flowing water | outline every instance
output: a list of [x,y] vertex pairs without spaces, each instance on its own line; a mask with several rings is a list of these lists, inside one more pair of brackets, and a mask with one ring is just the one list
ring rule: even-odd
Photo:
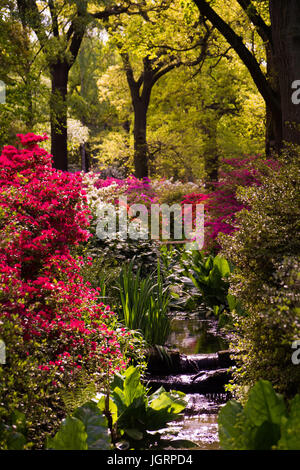
[[[218,431],[217,418],[220,407],[223,406],[228,398],[226,394],[210,394],[188,393],[186,396],[188,403],[181,421],[170,423],[168,428],[164,432],[164,437],[170,439],[186,439],[194,442],[199,445],[198,450],[215,450],[219,449]],[[202,319],[197,316],[192,317],[190,316],[181,315],[175,317],[172,321],[172,331],[167,343],[171,346],[174,346],[179,352],[188,356],[196,354],[209,354],[228,349],[228,342],[225,338],[221,336],[214,322],[210,320]]]
[[228,349],[228,344],[227,340],[220,336],[214,323],[210,320],[204,319],[200,319],[194,316],[192,318],[181,316],[173,319],[171,323],[172,331],[167,342],[167,343],[176,348],[179,352],[187,355],[196,354],[203,354],[214,353],[218,351]]

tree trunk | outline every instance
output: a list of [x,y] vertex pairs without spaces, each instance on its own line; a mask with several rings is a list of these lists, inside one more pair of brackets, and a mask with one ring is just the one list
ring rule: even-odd
[[[265,145],[265,152],[267,157],[271,156],[279,153],[282,147],[282,111],[280,105],[277,109],[273,108],[273,112],[266,102],[266,122]],[[272,45],[268,41],[265,45],[267,64],[267,78],[268,82],[276,95],[279,103],[280,103],[280,86],[278,73],[276,67],[276,63],[275,59]]]
[[218,121],[216,117],[211,120],[205,130],[206,136],[206,143],[204,149],[204,157],[205,179],[206,187],[215,190],[215,187],[213,183],[218,181],[219,157],[218,153],[217,138],[217,127]]
[[140,179],[148,176],[148,150],[146,133],[147,119],[147,110],[148,106],[141,98],[136,102],[134,104],[134,156],[135,176]]
[[65,62],[58,62],[50,66],[51,79],[52,85],[52,93],[50,101],[51,138],[51,152],[53,156],[53,167],[67,172],[68,166],[67,137],[67,92],[69,65]]
[[[227,23],[220,17],[207,0],[194,0],[201,14],[207,18],[218,30],[236,52],[241,60],[248,69],[254,82],[265,101],[268,112],[267,117],[268,134],[267,135],[266,149],[269,154],[270,148],[270,143],[276,142],[275,147],[281,148],[281,144],[282,126],[280,125],[281,119],[281,106],[279,94],[272,87],[269,80],[262,71],[255,57],[244,43],[242,38],[233,30],[229,23]],[[273,0],[273,3],[277,3],[284,4],[294,0]],[[262,22],[258,18],[252,23],[261,27]],[[273,48],[276,50],[276,43]],[[280,6],[278,15],[280,15]],[[239,1],[240,4],[245,3]],[[250,14],[250,18],[254,15]],[[277,63],[275,70],[277,70]]]
[[270,0],[270,10],[274,48],[276,54],[275,58],[280,82],[282,115],[283,141],[300,145],[300,104],[293,103],[292,97],[293,91],[292,86],[293,82],[300,79],[300,5],[299,0]]

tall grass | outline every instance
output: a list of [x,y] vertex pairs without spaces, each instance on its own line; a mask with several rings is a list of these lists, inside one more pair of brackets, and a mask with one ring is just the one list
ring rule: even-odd
[[164,287],[159,260],[157,266],[157,271],[144,278],[141,275],[141,267],[135,274],[133,270],[133,260],[128,265],[123,267],[119,276],[118,289],[121,303],[120,316],[128,328],[136,330],[141,330],[146,341],[151,345],[163,345],[170,333],[170,321],[167,315],[170,299],[170,293],[168,287]]

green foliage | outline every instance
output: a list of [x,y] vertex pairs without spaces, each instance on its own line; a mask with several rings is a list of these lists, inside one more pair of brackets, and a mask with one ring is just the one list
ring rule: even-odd
[[290,404],[290,409],[288,417],[283,417],[281,424],[281,437],[278,444],[278,449],[291,450],[300,450],[300,395],[296,395],[293,399]]
[[298,395],[291,401],[289,412],[288,411],[282,395],[277,394],[274,390],[270,382],[260,379],[250,391],[248,400],[244,407],[234,400],[229,401],[220,411],[218,420],[219,426],[219,433],[221,448],[227,450],[258,450],[283,449],[295,450],[299,449],[300,435],[299,421],[300,413],[300,396]]
[[181,258],[182,272],[193,284],[200,292],[204,303],[213,310],[215,306],[220,308],[214,310],[217,311],[228,307],[228,299],[227,299],[229,284],[228,278],[232,271],[232,268],[224,257],[210,255],[206,256],[199,251],[185,252]]
[[26,426],[26,418],[24,414],[15,410],[11,415],[9,420],[9,424],[5,424],[4,422],[0,423],[0,448],[7,450],[22,450],[30,448],[31,444],[27,442],[27,438],[26,435],[27,431]]
[[112,257],[106,257],[101,253],[100,249],[92,250],[85,248],[84,249],[84,254],[85,258],[89,258],[82,268],[81,273],[85,281],[90,283],[93,288],[100,288],[100,297],[103,302],[107,303],[115,308],[119,303],[118,296],[114,288],[119,277],[122,264],[120,263]]
[[[167,392],[162,388],[148,396],[148,391],[141,382],[141,376],[138,369],[131,366],[122,375],[117,373],[112,381],[108,395],[97,396],[97,400],[87,402],[63,420],[58,431],[54,437],[48,439],[47,448],[57,450],[104,450],[111,449],[110,437],[113,437],[114,443],[118,443],[118,439],[126,439],[131,449],[140,448],[144,449],[159,441],[164,442],[159,435],[153,435],[153,431],[158,431],[165,427],[167,423],[178,419],[186,404],[183,393],[174,391]],[[186,448],[196,446],[191,441],[177,440],[172,445]],[[104,418],[104,414],[110,416],[111,428],[111,436],[109,436],[106,418]]]
[[300,327],[299,304],[300,240],[299,236],[300,204],[300,172],[298,162],[298,153],[290,152],[279,159],[279,168],[263,178],[261,186],[247,189],[240,193],[241,200],[251,207],[250,211],[243,210],[238,216],[239,230],[230,236],[220,235],[220,241],[223,255],[236,267],[230,278],[230,293],[239,299],[247,313],[244,317],[234,316],[235,334],[232,345],[238,366],[234,373],[234,384],[231,390],[241,396],[244,394],[245,386],[253,385],[260,377],[271,381],[279,392],[291,397],[300,391],[300,368],[294,366],[291,360],[292,351],[291,347],[294,340],[298,339]]
[[[75,409],[95,396],[99,384],[95,384],[91,374],[85,373],[79,369],[73,373],[73,380],[68,379],[64,384],[62,373],[62,385],[58,388],[56,384],[58,374],[57,370],[40,370],[38,366],[43,363],[48,352],[47,343],[34,339],[25,341],[23,337],[23,331],[18,317],[12,317],[11,321],[0,322],[1,338],[6,346],[6,363],[0,366],[0,420],[1,424],[0,435],[0,449],[7,449],[23,446],[38,449],[43,448],[47,437],[56,432],[60,425],[61,420]],[[137,364],[139,369],[143,370],[146,366],[143,360],[145,356],[145,344],[142,336],[135,332],[129,332],[120,324],[115,323],[115,330],[119,336],[121,346],[125,355]],[[20,416],[24,416],[24,425],[20,426]],[[131,338],[129,344],[128,340],[129,333]]]
[[184,410],[186,403],[183,393],[174,391],[166,392],[162,387],[158,390],[150,395],[147,394],[147,390],[141,382],[141,377],[139,371],[133,367],[129,367],[123,375],[116,374],[111,385],[111,399],[117,408],[117,418],[116,423],[120,436],[129,440],[132,446],[145,446],[147,439],[151,439],[151,435],[147,431],[155,431],[164,428],[168,422],[176,420],[180,412]]
[[64,419],[58,431],[54,437],[49,439],[47,446],[49,449],[60,450],[107,450],[111,448],[106,421],[96,403],[91,401],[76,409],[72,416],[69,416]]
[[80,385],[77,389],[69,391],[68,389],[61,391],[60,394],[65,406],[66,413],[71,413],[77,408],[81,406],[85,403],[89,401],[95,396],[96,392],[96,387],[93,382],[88,385],[84,384],[80,388]]
[[87,435],[84,424],[80,420],[73,417],[68,416],[63,422],[59,430],[53,439],[49,439],[47,444],[48,449],[59,450],[88,450],[87,441]]
[[[0,435],[0,448],[5,449],[13,446],[21,446],[25,444],[24,435],[28,443],[33,443],[36,448],[41,448],[47,435],[57,428],[63,416],[63,403],[56,388],[53,383],[54,378],[54,372],[48,372],[39,370],[38,366],[46,355],[47,349],[45,344],[37,340],[25,341],[23,337],[23,330],[18,317],[13,317],[10,321],[0,322],[1,338],[6,346],[6,363],[0,366],[0,420],[2,424]],[[26,354],[28,350],[38,351],[38,355]]]
[[160,264],[158,261],[157,272],[142,278],[140,267],[135,275],[133,269],[133,261],[131,261],[128,266],[124,266],[120,274],[118,287],[121,304],[120,317],[128,328],[135,330],[141,330],[147,342],[151,345],[164,345],[165,342],[170,332],[170,322],[167,314],[170,301],[170,295],[168,287],[164,287],[163,281],[160,270]]

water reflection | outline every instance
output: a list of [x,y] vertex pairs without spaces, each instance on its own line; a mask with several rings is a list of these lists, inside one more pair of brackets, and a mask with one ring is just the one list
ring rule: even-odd
[[172,346],[176,347],[180,353],[187,354],[205,354],[214,353],[228,348],[228,342],[222,337],[217,335],[215,323],[210,320],[195,318],[186,318],[174,318],[171,322],[171,327],[172,331],[167,342]]

